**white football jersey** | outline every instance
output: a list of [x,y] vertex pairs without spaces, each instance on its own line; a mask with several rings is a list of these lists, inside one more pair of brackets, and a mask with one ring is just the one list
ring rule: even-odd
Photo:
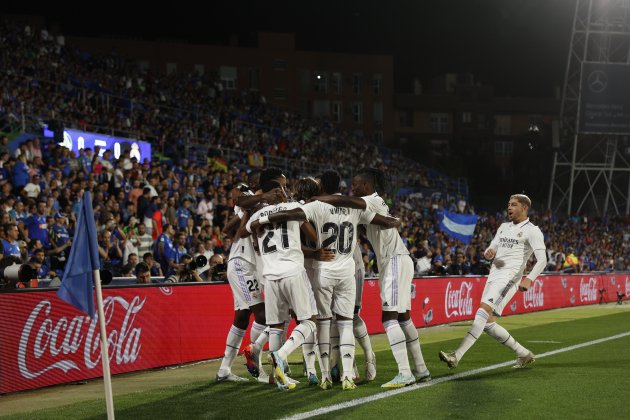
[[[253,238],[251,237],[244,238],[240,238],[235,242],[232,245],[229,256],[228,261],[232,260],[234,258],[240,258],[252,264],[256,265],[256,257],[254,247],[252,242]],[[244,215],[242,209],[238,206],[234,206],[234,213],[242,219]],[[244,196],[251,196],[255,194],[251,190],[243,193]]]
[[[265,231],[263,235],[257,238],[259,250],[263,261],[263,269],[262,273],[265,280],[274,280],[301,275],[304,270],[304,257],[301,249],[300,232],[300,227],[301,223],[296,221],[288,221],[273,224],[271,223],[265,225]],[[275,213],[300,207],[299,203],[295,202],[266,206],[253,214],[247,224],[248,230],[251,229],[251,223],[259,218]]]
[[492,266],[492,271],[498,271],[503,272],[511,276],[522,276],[526,266],[527,261],[535,250],[545,250],[546,248],[543,235],[539,228],[527,219],[517,225],[511,222],[502,223],[499,228],[489,247],[495,250],[496,254]]
[[369,224],[375,216],[373,212],[343,207],[337,207],[318,201],[314,201],[302,206],[302,209],[306,215],[308,221],[314,225],[318,235],[317,248],[324,248],[332,250],[335,254],[335,259],[326,262],[316,261],[314,267],[320,270],[321,275],[331,278],[341,279],[346,277],[350,278],[354,277],[355,267],[353,256],[357,240],[357,224]]
[[[408,255],[409,253],[400,236],[396,229],[386,229],[373,225],[366,225],[367,236],[375,252],[378,262],[379,268],[391,257],[397,255]],[[388,207],[384,200],[376,192],[371,195],[362,197],[366,202],[367,206],[367,210],[385,216],[390,216]]]

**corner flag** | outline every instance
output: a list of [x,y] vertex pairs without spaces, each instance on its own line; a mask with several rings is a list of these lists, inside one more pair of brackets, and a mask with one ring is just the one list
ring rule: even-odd
[[93,274],[93,270],[98,270],[100,266],[96,229],[93,213],[91,196],[89,192],[85,192],[82,199],[78,218],[77,227],[60,288],[57,293],[58,297],[94,318]]
[[459,240],[467,244],[469,244],[472,238],[477,223],[478,217],[477,215],[473,215],[453,213],[443,210],[439,226],[440,229],[452,238]]

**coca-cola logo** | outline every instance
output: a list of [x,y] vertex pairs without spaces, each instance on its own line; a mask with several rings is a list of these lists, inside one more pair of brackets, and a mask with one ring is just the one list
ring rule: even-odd
[[472,282],[461,282],[459,289],[452,289],[452,283],[449,281],[446,288],[445,299],[445,309],[446,317],[449,318],[455,316],[472,315],[473,303],[471,295],[473,286]]
[[625,293],[627,296],[630,295],[630,277],[626,277],[625,280]]
[[597,299],[597,295],[598,291],[597,286],[597,279],[593,277],[589,277],[588,281],[584,281],[584,277],[580,279],[580,302],[595,302]]
[[544,307],[544,300],[543,281],[537,278],[531,285],[527,291],[523,293],[523,300],[524,308],[539,308]]
[[[26,379],[34,379],[51,370],[59,369],[66,373],[71,370],[82,368],[72,359],[77,360],[73,355],[83,353],[83,363],[86,369],[94,369],[101,361],[101,352],[98,315],[93,318],[79,314],[70,320],[64,316],[55,321],[50,316],[53,309],[50,300],[42,300],[35,306],[23,327],[19,344],[17,358],[20,374]],[[142,329],[133,325],[147,298],[141,300],[138,295],[129,302],[122,297],[107,297],[103,303],[104,307],[105,323],[109,326],[107,339],[110,364],[113,360],[118,365],[132,363],[136,360],[142,347],[140,341]],[[126,312],[118,331],[110,324],[118,306]]]
[[172,294],[173,292],[173,288],[171,287],[165,286],[167,287],[159,287],[159,289],[164,295],[168,296]]

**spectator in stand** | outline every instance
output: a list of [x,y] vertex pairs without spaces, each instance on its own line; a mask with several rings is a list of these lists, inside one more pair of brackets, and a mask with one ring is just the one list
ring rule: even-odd
[[99,234],[99,253],[101,257],[101,267],[111,271],[113,275],[118,275],[120,270],[120,265],[122,261],[123,255],[118,239],[114,236],[110,230],[106,229]]
[[27,198],[37,199],[41,192],[40,181],[40,174],[35,174],[31,177],[31,181],[25,185],[23,190],[25,193]]
[[18,242],[19,232],[17,225],[10,223],[6,223],[3,225],[4,237],[2,240],[3,252],[3,256],[13,255],[19,258],[21,255],[20,247]]
[[137,237],[140,243],[138,246],[138,255],[144,255],[148,252],[152,252],[153,246],[154,246],[154,242],[150,234],[147,232],[146,225],[140,223],[136,225],[138,230]]
[[51,245],[49,241],[46,207],[46,201],[39,201],[37,204],[37,209],[36,213],[28,217],[24,220],[23,225],[26,229],[21,230],[21,234],[26,238],[39,240],[43,245],[45,249],[50,249]]
[[137,256],[139,252],[139,248],[141,244],[141,241],[136,232],[137,220],[133,218],[127,230],[126,237],[123,243],[123,261],[128,262],[131,256],[135,255],[137,261]]
[[579,271],[579,260],[575,254],[574,256],[573,249],[569,247],[563,266],[563,270],[561,270],[565,273],[578,273]]
[[470,266],[465,259],[464,253],[460,251],[456,253],[456,257],[455,261],[449,268],[449,274],[453,275],[457,275],[461,276],[470,274]]
[[20,195],[20,190],[28,183],[30,178],[29,171],[29,167],[26,159],[26,155],[22,155],[17,158],[16,164],[13,166],[12,179],[12,184],[14,188],[14,192],[16,195]]
[[177,262],[176,249],[174,244],[175,230],[174,226],[169,224],[163,225],[163,232],[154,244],[154,254],[156,259],[160,264],[166,276],[170,276],[172,274],[178,269]]
[[136,269],[136,284],[150,284],[151,282],[151,272],[149,267],[145,262],[141,262],[137,264]]
[[177,223],[178,229],[183,230],[181,229],[186,229],[188,224],[188,220],[192,217],[190,210],[189,211],[190,205],[190,198],[186,196],[182,200],[181,206],[177,210]]
[[433,276],[442,276],[447,274],[447,271],[445,266],[444,265],[444,258],[440,255],[435,255],[432,262],[432,266],[428,274],[428,275]]
[[149,267],[151,272],[151,276],[156,277],[163,277],[164,275],[161,267],[159,263],[160,262],[155,261],[151,252],[146,252],[148,253],[143,254],[143,262]]
[[204,219],[208,220],[209,223],[212,227],[214,216],[214,206],[212,193],[212,189],[208,188],[205,193],[204,197],[199,203],[197,207],[197,215]]
[[152,229],[152,224],[150,221],[150,215],[148,223],[145,219],[145,215],[151,203],[150,195],[151,191],[148,187],[143,187],[142,194],[138,197],[137,202],[137,213],[136,215],[140,221],[146,225],[148,230]]

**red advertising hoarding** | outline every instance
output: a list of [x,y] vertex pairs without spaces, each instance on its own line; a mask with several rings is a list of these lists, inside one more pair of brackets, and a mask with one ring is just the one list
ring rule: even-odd
[[[226,335],[233,320],[233,302],[229,285],[177,285],[170,287],[137,287],[104,289],[104,302],[111,370],[114,374],[219,357],[224,353]],[[103,376],[97,319],[91,319],[57,298],[55,291],[0,293],[0,319],[4,320],[0,333],[0,393],[5,393]],[[540,276],[526,293],[517,293],[504,310],[503,316],[562,307],[595,304],[600,301],[615,302],[618,292],[630,295],[630,275],[626,274],[596,275]],[[442,277],[415,279],[413,283],[412,317],[417,328],[472,319],[477,308],[486,281],[486,277]],[[364,289],[362,315],[371,334],[383,332],[378,280],[367,280]],[[247,333],[243,345],[249,342]]]

